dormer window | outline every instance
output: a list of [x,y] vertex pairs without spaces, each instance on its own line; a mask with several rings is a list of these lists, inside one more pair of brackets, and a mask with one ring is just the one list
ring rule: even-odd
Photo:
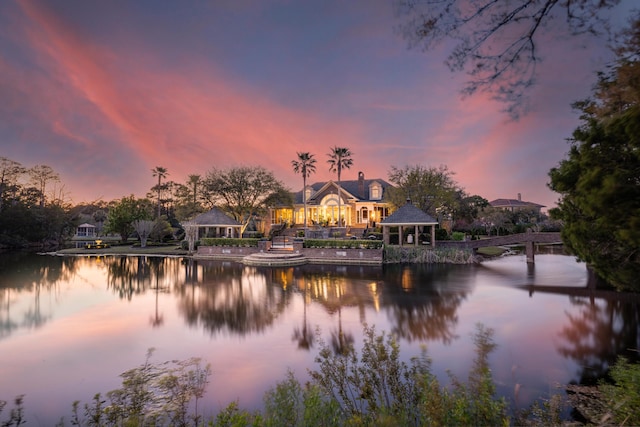
[[307,201],[311,198],[312,194],[313,191],[311,187],[306,187],[305,192],[305,200],[307,200]]
[[380,184],[378,183],[372,183],[369,188],[370,196],[370,200],[380,200],[382,197],[382,188]]

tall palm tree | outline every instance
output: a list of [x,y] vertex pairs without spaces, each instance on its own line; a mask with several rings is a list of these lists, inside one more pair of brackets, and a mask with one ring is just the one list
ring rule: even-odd
[[157,191],[158,195],[157,216],[159,219],[161,212],[161,180],[169,175],[166,167],[156,166],[152,171],[154,177],[157,176],[158,178]]
[[201,181],[201,176],[197,174],[193,174],[188,176],[189,180],[189,184],[192,186],[193,194],[193,201],[194,207],[197,203],[197,188]]
[[304,214],[304,218],[305,238],[306,236],[307,223],[306,184],[306,180],[311,174],[315,172],[316,168],[315,164],[316,160],[313,155],[308,152],[297,152],[297,160],[292,160],[292,164],[294,172],[302,174],[303,180],[303,196]]
[[341,213],[341,173],[343,168],[349,169],[353,164],[353,160],[351,159],[352,153],[348,148],[334,146],[329,154],[328,153],[329,158],[327,161],[330,165],[330,172],[337,172],[338,184],[338,226],[342,226]]

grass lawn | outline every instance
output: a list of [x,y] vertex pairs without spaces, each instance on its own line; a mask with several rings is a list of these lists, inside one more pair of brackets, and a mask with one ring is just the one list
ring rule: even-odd
[[506,248],[502,247],[488,246],[490,247],[482,247],[477,249],[477,253],[484,256],[491,257],[499,256],[506,252],[507,250]]
[[148,246],[144,248],[137,247],[133,247],[129,245],[115,246],[111,246],[107,248],[96,249],[76,248],[69,248],[56,251],[57,254],[64,255],[108,255],[112,254],[119,255],[171,255],[180,256],[189,254],[187,250],[181,249],[179,245],[175,244],[176,245],[158,246]]

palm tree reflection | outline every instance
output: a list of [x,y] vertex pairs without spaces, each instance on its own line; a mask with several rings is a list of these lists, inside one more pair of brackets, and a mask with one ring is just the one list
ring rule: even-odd
[[326,270],[321,267],[308,267],[297,271],[300,276],[299,282],[304,285],[304,306],[302,331],[298,327],[294,331],[294,338],[299,337],[299,348],[311,347],[314,336],[310,333],[311,327],[307,324],[306,313],[306,306],[308,302],[315,301],[324,306],[327,312],[331,314],[338,313],[338,327],[331,330],[331,346],[336,354],[345,354],[354,341],[353,334],[343,329],[342,320],[342,306],[359,306],[363,308],[368,300],[367,295],[360,295],[356,292],[356,288],[350,285],[351,281],[348,276],[336,274],[335,268]]
[[164,317],[159,311],[159,292],[168,293],[171,287],[161,284],[160,279],[165,277],[163,266],[164,268],[164,263],[156,262],[151,264],[151,268],[154,278],[155,276],[154,284],[153,288],[155,292],[155,312],[154,316],[150,318],[150,323],[154,328],[161,326],[164,322]]
[[336,355],[347,355],[354,342],[354,338],[352,333],[345,333],[342,327],[341,309],[339,305],[338,310],[338,329],[331,332],[331,346],[333,350]]
[[306,283],[303,279],[298,281],[299,285],[297,286],[303,288],[303,317],[302,328],[295,327],[292,339],[298,343],[298,349],[308,350],[312,348],[314,343],[314,335],[311,331],[311,327],[307,320],[307,305],[311,302],[309,296],[308,290],[309,286]]

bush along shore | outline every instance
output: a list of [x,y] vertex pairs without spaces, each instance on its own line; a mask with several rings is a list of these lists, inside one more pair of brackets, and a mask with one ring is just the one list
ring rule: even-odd
[[[290,370],[283,380],[265,393],[263,410],[249,411],[242,409],[238,401],[231,402],[213,417],[204,417],[199,413],[206,402],[204,395],[211,376],[211,367],[198,358],[160,363],[152,363],[152,348],[143,364],[122,374],[122,386],[105,394],[97,393],[88,403],[72,402],[69,419],[61,418],[56,426],[370,426],[437,426],[460,425],[496,426],[521,425],[531,426],[576,425],[640,425],[640,366],[621,359],[612,367],[609,381],[577,392],[575,386],[568,402],[560,392],[539,401],[526,410],[513,412],[505,399],[496,396],[496,388],[488,361],[490,353],[495,349],[492,330],[478,324],[474,335],[475,351],[474,363],[465,381],[450,375],[450,384],[441,384],[431,370],[431,361],[426,350],[406,363],[400,359],[400,348],[394,337],[365,325],[362,347],[359,352],[350,346],[339,351],[323,342],[315,359],[318,368],[309,371],[310,380],[302,385]],[[0,425],[8,427],[26,424],[26,397],[18,396],[10,409],[6,402],[0,401]],[[585,418],[582,422],[562,419],[563,410],[569,403]]]
[[422,247],[408,246],[385,246],[384,263],[440,263],[463,264],[468,264],[475,263],[477,260],[472,250],[452,248],[439,248],[431,249]]

